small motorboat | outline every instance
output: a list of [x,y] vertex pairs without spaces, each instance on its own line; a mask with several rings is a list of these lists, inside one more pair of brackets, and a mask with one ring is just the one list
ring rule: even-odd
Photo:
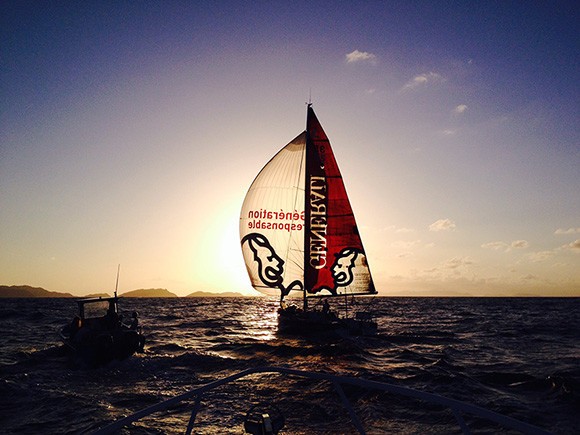
[[119,311],[119,296],[109,297],[90,298],[77,300],[78,308],[78,313],[71,322],[60,329],[59,334],[64,343],[74,356],[91,365],[100,365],[105,364],[115,359],[123,359],[143,350],[145,340],[138,322],[138,312],[133,312],[131,325],[125,325]]

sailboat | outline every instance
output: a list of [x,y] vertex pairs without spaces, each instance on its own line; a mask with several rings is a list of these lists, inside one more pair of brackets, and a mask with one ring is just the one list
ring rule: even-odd
[[[355,334],[371,334],[376,332],[377,324],[368,312],[348,312],[348,302],[356,296],[376,294],[366,255],[342,177],[328,138],[313,110],[312,104],[308,102],[306,129],[279,151],[262,169],[252,183],[243,202],[240,218],[240,236],[243,255],[252,286],[258,291],[269,294],[279,294],[278,327],[280,332],[307,334],[328,331],[345,331]],[[302,292],[302,308],[288,304],[287,297],[294,292]],[[344,309],[339,312],[330,309],[329,301],[340,301]],[[322,309],[313,307],[308,300],[325,300]]]

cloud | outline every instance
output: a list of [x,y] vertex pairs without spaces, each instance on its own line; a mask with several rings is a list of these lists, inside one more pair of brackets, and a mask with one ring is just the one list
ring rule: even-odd
[[376,63],[376,55],[368,52],[362,52],[358,50],[355,50],[350,53],[346,54],[346,63],[365,62]]
[[514,241],[511,243],[511,247],[517,249],[527,249],[525,248],[529,247],[529,243],[525,240],[516,240],[518,241]]
[[445,136],[452,136],[456,134],[457,132],[457,130],[451,129],[445,129],[447,130],[442,130],[441,133],[442,134]]
[[576,227],[578,228],[570,228],[566,230],[560,228],[556,230],[554,234],[558,235],[569,234],[573,234],[580,233],[580,228]]
[[486,243],[481,245],[481,247],[486,249],[501,250],[508,252],[512,249],[525,249],[529,247],[529,242],[525,240],[517,240],[511,242],[511,244],[501,241],[497,241]]
[[528,255],[528,258],[533,262],[541,262],[546,260],[554,256],[556,252],[552,251],[541,251],[533,253],[532,253]]
[[468,106],[464,104],[461,104],[456,107],[455,108],[453,112],[456,114],[462,114],[466,112],[468,108]]
[[402,227],[395,230],[396,233],[410,233],[415,231],[413,230],[408,228]]
[[387,232],[392,232],[400,234],[411,233],[415,232],[415,230],[410,228],[402,227],[398,227],[394,225],[389,225],[389,226],[382,228],[382,230],[380,231]]
[[445,268],[452,269],[456,269],[460,267],[468,266],[473,264],[473,262],[467,258],[460,258],[456,257],[447,261],[444,265]]
[[580,239],[578,239],[573,242],[561,246],[552,250],[540,251],[528,254],[527,257],[531,262],[536,263],[545,261],[557,255],[563,251],[569,251],[575,253],[580,254]]
[[391,244],[392,247],[403,249],[409,249],[417,245],[422,241],[418,240],[415,240],[413,241],[396,241]]
[[429,84],[441,83],[445,81],[444,77],[437,73],[433,72],[425,73],[416,76],[408,82],[403,86],[402,91],[413,90],[425,86]]
[[502,241],[494,241],[496,242],[492,242],[486,243],[481,245],[481,247],[486,249],[501,250],[507,249],[509,245],[506,243]]
[[577,253],[580,253],[580,239],[578,239],[573,242],[562,246],[561,249],[570,250]]
[[440,219],[433,223],[429,226],[429,231],[437,232],[440,231],[451,231],[455,229],[456,227],[456,223],[449,219]]

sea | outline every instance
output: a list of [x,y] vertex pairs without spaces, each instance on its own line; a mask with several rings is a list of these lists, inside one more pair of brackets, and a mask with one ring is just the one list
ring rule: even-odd
[[[57,331],[77,313],[75,299],[0,299],[0,432],[4,434],[89,434],[127,415],[206,384],[250,368],[274,366],[384,382],[474,404],[536,426],[553,434],[580,434],[580,298],[399,298],[377,297],[361,303],[372,306],[380,329],[376,337],[335,337],[297,338],[277,334],[277,299],[262,297],[238,298],[122,298],[121,310],[127,320],[133,310],[138,311],[146,338],[145,352],[99,367],[90,367],[71,357],[58,338]],[[357,430],[334,387],[327,382],[277,374],[255,374],[211,391],[202,398],[192,434],[244,434],[244,419],[253,406],[268,407],[284,416],[283,434],[357,434]],[[452,413],[444,408],[385,392],[349,387],[343,389],[367,434],[462,433]],[[165,412],[156,413],[120,431],[126,434],[163,434],[184,433],[195,402],[189,401]],[[464,416],[473,433],[517,433],[468,415]]]

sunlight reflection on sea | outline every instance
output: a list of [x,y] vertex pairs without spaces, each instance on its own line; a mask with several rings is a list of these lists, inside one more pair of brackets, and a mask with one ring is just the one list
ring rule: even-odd
[[[70,363],[59,342],[55,331],[75,313],[75,300],[3,300],[0,310],[0,408],[4,433],[36,434],[41,426],[44,433],[90,432],[108,422],[195,387],[251,367],[274,365],[366,378],[415,388],[473,403],[548,429],[555,433],[571,433],[580,423],[577,411],[580,371],[577,358],[580,353],[580,299],[441,299],[375,298],[373,304],[378,317],[379,333],[376,337],[360,337],[344,340],[315,340],[277,335],[277,298],[220,298],[122,299],[123,315],[128,317],[133,310],[138,310],[147,340],[145,352],[94,370]],[[239,424],[252,402],[266,398],[284,408],[291,433],[351,433],[348,416],[337,402],[331,386],[272,376],[256,376],[204,397],[204,410],[199,415],[199,433],[240,433]],[[445,417],[431,422],[433,411],[421,407],[408,411],[395,398],[349,390],[371,433],[402,430],[419,432],[430,426],[446,433],[455,425]],[[187,420],[188,410],[180,408],[169,414],[149,420],[149,430],[131,429],[130,433],[149,433],[154,427],[165,433],[183,433],[183,426],[176,428],[175,423]],[[313,423],[320,431],[312,431]]]

